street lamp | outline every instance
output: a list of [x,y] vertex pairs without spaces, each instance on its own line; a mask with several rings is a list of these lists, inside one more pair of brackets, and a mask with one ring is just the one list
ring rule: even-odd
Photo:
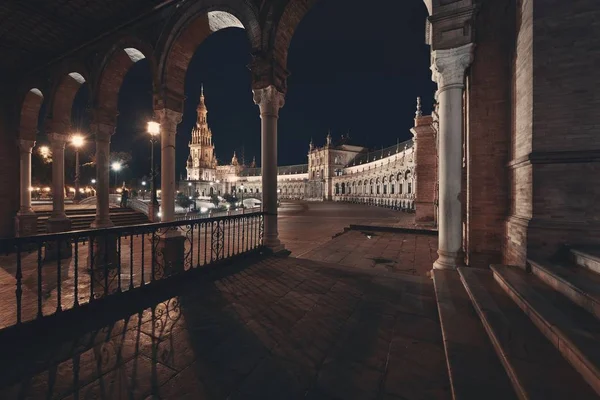
[[147,131],[150,135],[151,149],[151,205],[158,205],[157,197],[156,184],[156,177],[154,161],[154,145],[157,140],[160,133],[160,124],[154,121],[149,121],[147,124]]
[[74,184],[75,188],[75,192],[73,200],[75,202],[79,201],[81,197],[79,188],[80,174],[79,153],[79,149],[85,144],[85,140],[83,136],[79,134],[74,134],[71,138],[71,143],[75,149],[75,180]]
[[118,185],[117,180],[118,176],[118,172],[121,170],[122,166],[123,165],[119,162],[113,162],[111,166],[111,167],[115,173],[115,189]]
[[245,212],[244,199],[244,189],[245,189],[243,184],[242,183],[240,187],[241,191],[241,200],[242,214],[246,213]]
[[143,187],[142,196],[143,196],[143,200],[145,200],[145,196],[146,188],[145,190],[146,182],[147,181],[142,181],[141,183]]

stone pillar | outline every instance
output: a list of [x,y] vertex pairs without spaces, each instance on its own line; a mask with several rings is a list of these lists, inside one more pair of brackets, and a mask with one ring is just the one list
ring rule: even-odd
[[415,120],[415,125],[411,130],[414,139],[414,162],[415,166],[414,183],[413,191],[415,195],[415,222],[418,224],[429,224],[433,225],[435,220],[435,194],[437,178],[437,165],[436,134],[433,124],[433,118],[430,116],[424,116],[418,111]]
[[30,236],[37,234],[37,217],[31,206],[31,160],[32,150],[36,141],[20,139],[18,143],[20,154],[20,207],[15,220],[15,224],[16,236]]
[[278,91],[273,85],[260,89],[254,89],[254,102],[260,107],[261,125],[262,189],[262,201],[263,209],[266,214],[264,224],[264,244],[274,252],[280,252],[285,249],[278,238],[277,218],[277,127],[279,110],[284,104],[284,94]]
[[155,111],[161,124],[161,207],[161,221],[166,222],[175,220],[175,204],[176,182],[175,162],[176,152],[175,150],[177,125],[181,122],[182,117],[182,113],[168,109]]
[[[57,133],[50,133],[48,136],[50,141],[52,156],[52,178],[53,208],[51,216],[47,221],[47,231],[51,233],[69,231],[71,228],[71,220],[66,216],[64,202],[64,153],[66,144],[68,140],[68,136]],[[45,260],[49,260],[69,258],[72,253],[71,243],[65,241],[53,242],[54,241],[45,243]]]
[[65,173],[64,164],[64,157],[65,147],[69,136],[57,133],[50,133],[48,136],[50,141],[52,156],[52,180],[53,208],[52,213],[48,221],[48,232],[57,232],[68,231],[71,226],[71,221],[66,217],[64,202],[64,177]]
[[103,228],[110,227],[114,225],[110,218],[109,196],[110,178],[110,162],[109,158],[110,152],[110,141],[115,128],[113,126],[104,124],[97,124],[95,133],[96,139],[96,196],[97,202],[95,219],[90,226],[93,228]]
[[468,44],[460,47],[446,50],[437,50],[432,52],[432,68],[433,80],[438,83],[437,100],[439,104],[439,164],[438,168],[439,186],[439,231],[438,258],[434,264],[434,269],[453,269],[463,264],[462,239],[462,174],[463,154],[462,150],[463,114],[463,96],[465,71],[472,61],[474,44]]

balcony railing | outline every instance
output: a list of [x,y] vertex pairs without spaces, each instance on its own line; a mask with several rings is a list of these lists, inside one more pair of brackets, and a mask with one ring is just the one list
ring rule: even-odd
[[[0,271],[4,272],[0,277],[0,301],[2,305],[0,312],[0,329],[33,321],[100,301],[104,298],[151,285],[156,282],[238,256],[260,250],[263,242],[264,213],[257,212],[240,215],[79,231],[0,240],[0,247],[11,251],[0,257]],[[12,284],[15,290],[9,289]]]

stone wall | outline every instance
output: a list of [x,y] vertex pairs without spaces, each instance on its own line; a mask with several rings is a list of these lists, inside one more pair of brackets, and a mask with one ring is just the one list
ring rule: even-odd
[[501,263],[505,234],[504,222],[508,214],[508,204],[509,194],[507,164],[509,157],[510,129],[510,65],[512,45],[511,36],[514,30],[514,9],[512,0],[499,0],[491,2],[482,2],[476,21],[476,43],[474,60],[467,74],[467,87],[465,99],[465,159],[466,175],[465,196],[466,226],[464,239],[466,264],[476,267],[488,267],[491,263]]
[[527,161],[532,149],[532,142],[533,126],[532,122],[533,108],[533,0],[522,0],[517,9],[515,45],[511,72],[512,78],[512,116],[510,160],[508,166],[510,189],[510,210],[506,225],[506,242],[504,248],[504,262],[509,264],[524,265],[526,260],[527,252],[527,228],[532,215],[531,202],[531,164]]
[[600,187],[598,178],[600,171],[600,115],[597,111],[600,106],[600,99],[594,90],[600,79],[598,68],[600,64],[600,37],[596,34],[600,28],[600,10],[596,0],[578,0],[563,2],[555,0],[535,3],[531,0],[523,0],[520,5],[513,77],[513,120],[511,175],[512,211],[507,225],[508,235],[505,256],[506,262],[524,265],[526,257],[552,255],[562,244],[600,244]]

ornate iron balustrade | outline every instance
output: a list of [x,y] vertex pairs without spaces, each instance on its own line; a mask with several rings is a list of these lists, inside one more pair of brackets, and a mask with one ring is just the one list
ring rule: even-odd
[[65,310],[79,307],[84,304],[96,302],[103,298],[150,285],[154,282],[262,249],[264,224],[264,213],[257,212],[237,215],[160,223],[77,231],[0,240],[0,248],[12,250],[0,258],[0,267],[7,273],[0,277],[0,284],[6,287],[14,282],[15,291],[0,290],[0,300],[3,306],[0,312],[0,329],[60,313]]

